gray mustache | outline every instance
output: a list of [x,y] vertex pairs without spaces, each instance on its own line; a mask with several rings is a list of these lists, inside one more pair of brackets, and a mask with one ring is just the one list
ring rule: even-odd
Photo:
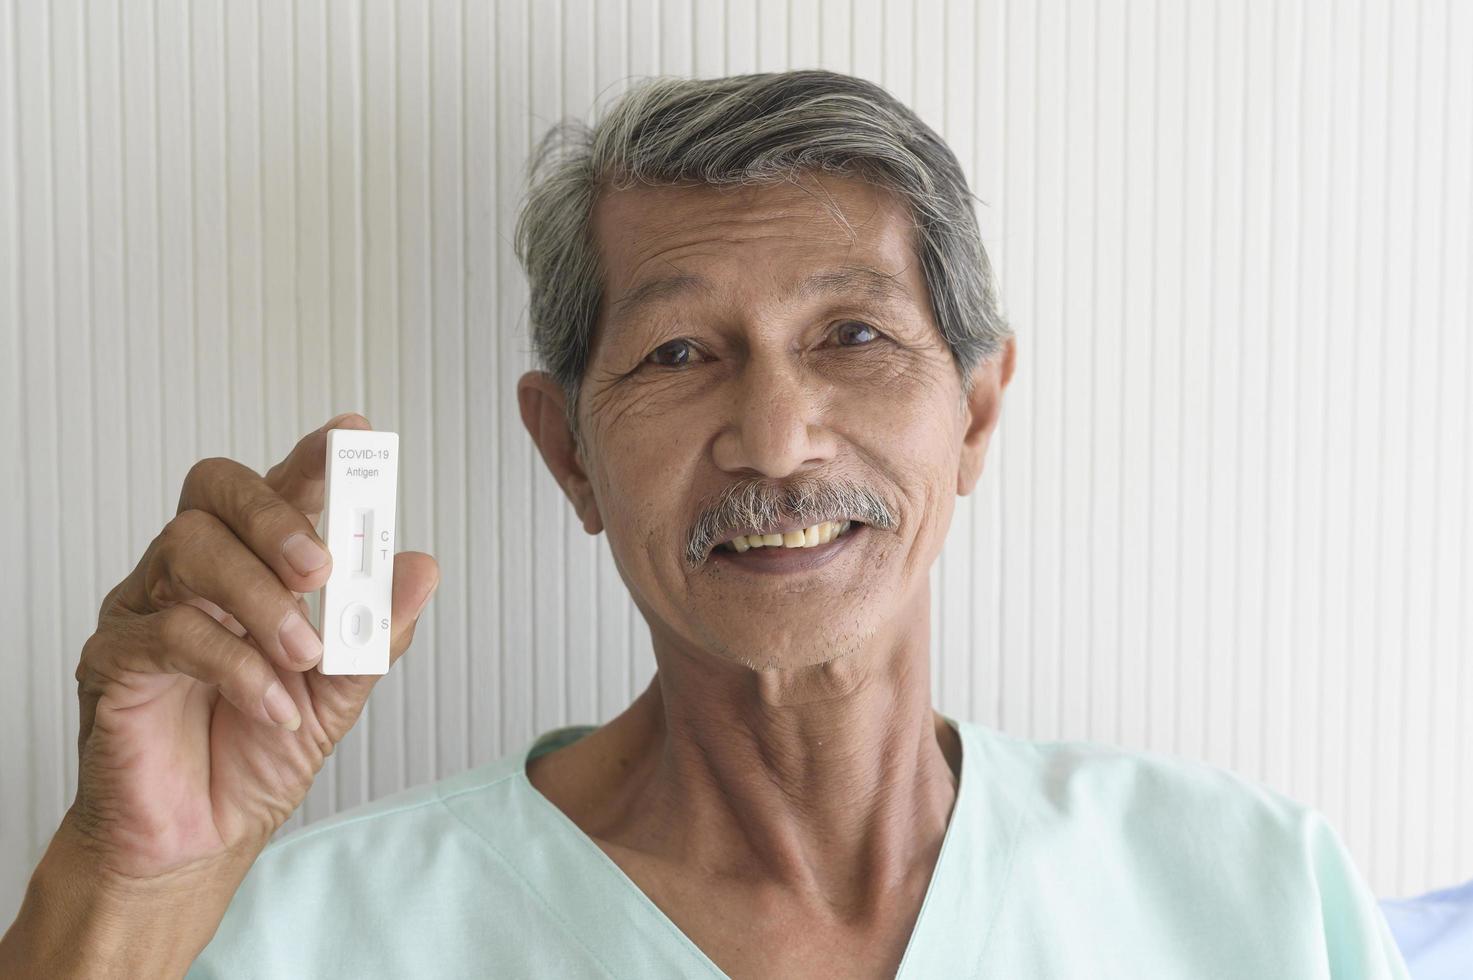
[[808,526],[829,520],[853,519],[883,530],[895,530],[899,521],[892,509],[878,493],[859,483],[841,480],[800,479],[776,486],[764,480],[753,478],[732,484],[701,514],[689,535],[686,556],[688,567],[699,566],[730,529],[748,527],[763,529],[790,522]]

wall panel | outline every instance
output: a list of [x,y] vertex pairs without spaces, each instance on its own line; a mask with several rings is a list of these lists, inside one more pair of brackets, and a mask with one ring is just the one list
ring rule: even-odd
[[288,828],[499,756],[540,730],[613,716],[649,681],[653,652],[603,540],[585,536],[524,434],[513,389],[531,361],[524,282],[510,243],[532,144],[558,118],[587,115],[641,76],[827,67],[878,80],[946,136],[967,171],[1021,357],[980,487],[958,504],[947,547],[933,571],[933,691],[942,710],[1034,738],[1098,740],[1208,760],[1323,809],[1382,895],[1408,894],[1473,878],[1473,733],[1472,404],[1473,72],[1473,6],[1453,0],[1302,2],[764,0],[760,3],[410,0],[2,1],[0,5],[0,454],[21,461],[0,474],[0,613],[12,625],[0,711],[0,918],[7,918],[76,785],[74,663],[101,601],[171,514],[191,462],[223,453],[263,471],[329,415],[354,408],[404,435],[401,543],[439,556],[444,581],[409,657],[385,681]]

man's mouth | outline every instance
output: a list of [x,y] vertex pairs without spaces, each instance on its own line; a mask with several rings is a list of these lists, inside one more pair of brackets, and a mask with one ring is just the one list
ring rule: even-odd
[[827,521],[806,527],[765,534],[738,534],[718,545],[716,550],[740,553],[756,548],[781,548],[792,549],[811,548],[826,544],[849,532],[856,522],[849,520],[839,521]]
[[[712,550],[709,557],[713,565],[737,571],[764,575],[815,571],[850,549],[869,527],[861,521],[846,520],[826,522],[805,528],[789,529],[759,536],[748,534],[730,538]],[[777,543],[767,544],[776,538]]]

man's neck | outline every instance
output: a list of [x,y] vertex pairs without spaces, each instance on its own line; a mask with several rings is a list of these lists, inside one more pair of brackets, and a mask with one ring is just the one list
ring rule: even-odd
[[776,887],[861,914],[896,889],[912,892],[918,876],[928,882],[956,797],[961,752],[958,734],[930,708],[928,638],[923,614],[917,632],[824,665],[789,671],[755,671],[656,646],[659,673],[630,707],[589,738],[578,773],[536,783],[595,838],[719,877]]

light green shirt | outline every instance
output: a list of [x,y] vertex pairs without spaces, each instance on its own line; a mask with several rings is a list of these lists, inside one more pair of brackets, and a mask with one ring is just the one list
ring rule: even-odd
[[[1407,978],[1406,969],[1379,908],[1336,833],[1317,811],[1224,770],[1168,756],[1085,742],[1037,742],[948,718],[960,733],[963,752],[959,791],[935,870],[898,975],[904,978],[1293,978]],[[720,977],[724,975],[601,849],[527,781],[526,759],[585,735],[592,725],[553,730],[496,762],[334,815],[273,841],[258,858],[188,978],[396,977]]]

